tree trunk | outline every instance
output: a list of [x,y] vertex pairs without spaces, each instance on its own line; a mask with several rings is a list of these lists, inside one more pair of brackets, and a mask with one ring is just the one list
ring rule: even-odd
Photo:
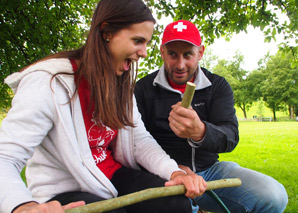
[[273,109],[273,120],[276,121],[276,111],[277,110]]
[[247,120],[246,107],[245,109],[245,104],[242,105],[240,104],[238,105],[243,112],[245,120],[246,118]]
[[293,105],[289,105],[289,111],[290,119],[294,119],[294,106]]
[[247,119],[246,109],[245,104],[243,104],[243,108],[244,118]]

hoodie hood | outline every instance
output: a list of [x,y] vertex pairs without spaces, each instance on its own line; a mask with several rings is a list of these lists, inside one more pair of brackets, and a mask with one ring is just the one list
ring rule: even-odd
[[[39,71],[43,71],[48,73],[52,75],[62,72],[70,73],[74,73],[73,72],[72,66],[68,58],[55,58],[43,61],[33,64],[24,70],[19,72],[16,72],[8,76],[4,81],[12,90],[15,94],[17,91],[17,89],[20,82],[23,78],[25,76],[33,72]],[[69,91],[73,94],[75,90],[75,85],[73,82],[74,80],[73,75],[63,75],[63,79],[58,74],[57,78],[67,87]]]

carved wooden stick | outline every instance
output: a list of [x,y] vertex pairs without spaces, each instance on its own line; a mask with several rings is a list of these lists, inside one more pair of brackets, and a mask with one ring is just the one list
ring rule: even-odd
[[184,93],[181,105],[186,108],[189,108],[191,104],[194,94],[196,85],[194,83],[188,82],[187,83],[186,88]]
[[[137,192],[114,198],[89,204],[72,209],[66,210],[66,213],[96,213],[109,211],[140,202],[151,199],[163,197],[176,195],[185,194],[186,192],[184,185],[175,185],[177,186],[161,187],[151,188]],[[241,181],[238,177],[234,179],[224,179],[212,181],[207,181],[207,190],[211,190],[220,188],[235,187],[241,185]]]

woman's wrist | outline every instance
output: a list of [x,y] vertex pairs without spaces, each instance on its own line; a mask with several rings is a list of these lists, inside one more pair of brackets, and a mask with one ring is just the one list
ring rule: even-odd
[[20,211],[22,211],[23,208],[26,208],[31,206],[38,205],[38,203],[34,201],[28,201],[30,202],[26,202],[19,205],[15,207],[12,211],[12,213],[16,213]]
[[176,171],[172,173],[171,178],[170,180],[176,179],[174,178],[180,175],[186,175],[187,174],[186,171],[182,170],[178,170],[180,171]]

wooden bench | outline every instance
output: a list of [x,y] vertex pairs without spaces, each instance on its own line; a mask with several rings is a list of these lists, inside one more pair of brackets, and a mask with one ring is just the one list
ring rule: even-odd
[[267,121],[271,122],[272,121],[272,117],[263,117],[262,116],[261,121]]

